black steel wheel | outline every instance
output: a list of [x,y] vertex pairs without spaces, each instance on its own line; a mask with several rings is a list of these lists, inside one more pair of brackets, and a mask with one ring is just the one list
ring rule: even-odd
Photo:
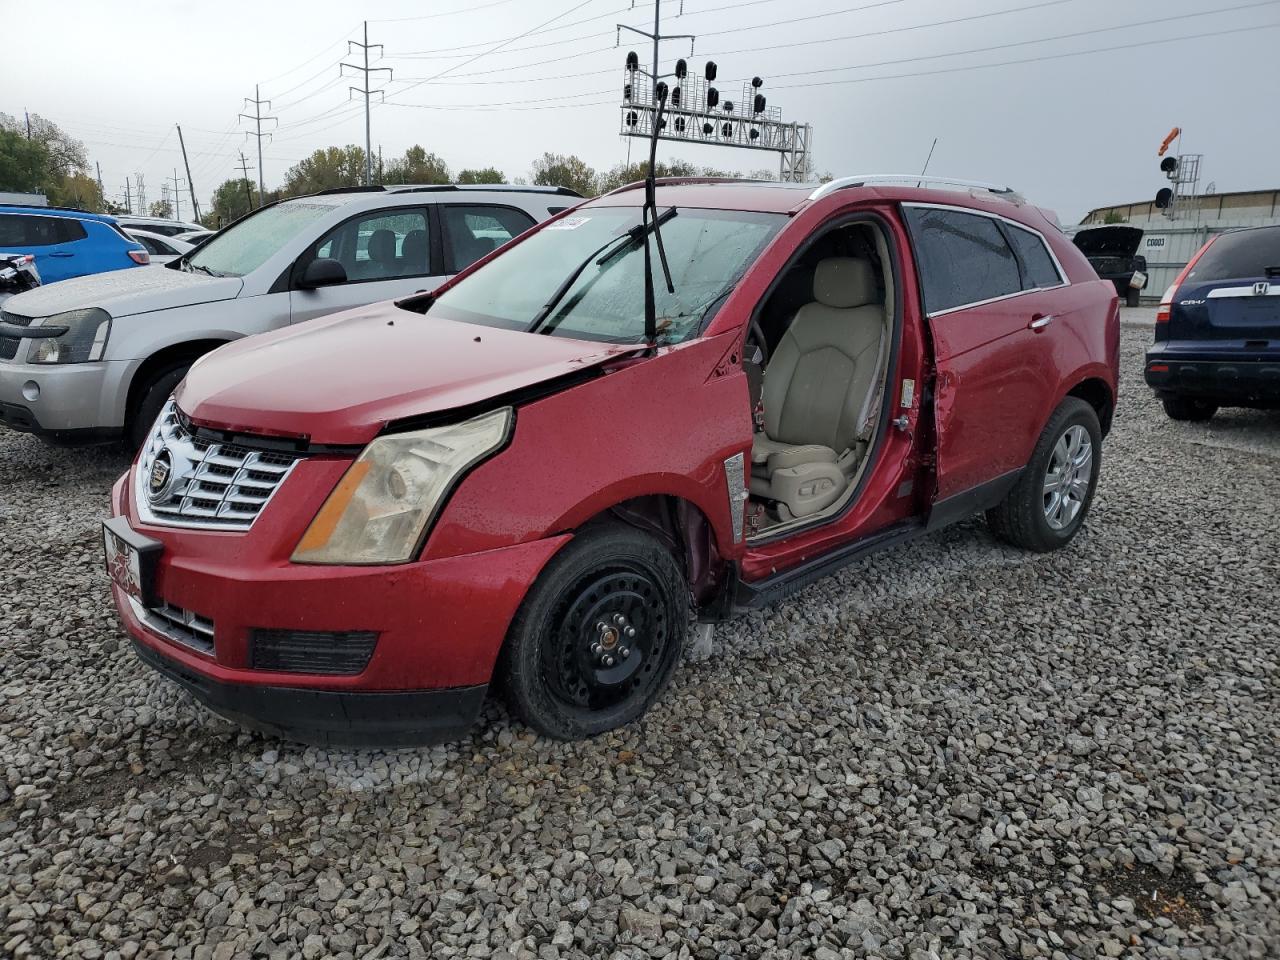
[[548,565],[531,590],[511,628],[498,669],[512,707],[530,726],[554,738],[573,739],[592,736],[628,723],[643,714],[664,690],[680,657],[688,620],[687,590],[679,565],[664,545],[643,532],[623,526],[599,526],[582,531]]

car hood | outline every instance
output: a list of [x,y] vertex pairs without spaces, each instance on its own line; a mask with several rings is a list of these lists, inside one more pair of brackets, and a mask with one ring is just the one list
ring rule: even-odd
[[21,316],[44,317],[70,310],[95,307],[104,309],[114,318],[135,314],[231,299],[239,294],[244,283],[237,277],[213,277],[200,273],[189,273],[163,267],[127,269],[66,280],[23,293],[7,301],[5,310]]
[[383,303],[321,318],[293,327],[233,342],[205,356],[192,367],[177,394],[178,407],[198,424],[243,433],[304,438],[313,443],[340,445],[367,443],[392,421],[469,406],[597,365],[612,357],[634,352],[636,348],[530,334],[431,318]]
[[1106,226],[1081,231],[1073,236],[1073,243],[1088,257],[1132,257],[1136,254],[1144,233],[1142,229],[1125,226]]

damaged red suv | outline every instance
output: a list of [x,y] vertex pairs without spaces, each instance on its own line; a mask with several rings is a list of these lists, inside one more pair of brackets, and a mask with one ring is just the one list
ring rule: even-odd
[[913,178],[847,178],[820,186],[696,180],[660,180],[646,217],[639,185],[596,198],[524,234],[432,293],[358,309],[230,344],[199,360],[163,411],[132,469],[116,483],[104,537],[116,604],[141,658],[219,713],[266,731],[313,742],[397,745],[455,737],[474,722],[490,684],[499,684],[517,714],[538,731],[560,738],[590,736],[636,719],[658,699],[677,665],[694,617],[709,623],[775,600],[852,560],[984,510],[998,537],[1036,552],[1064,547],[1085,522],[1116,400],[1119,332],[1116,294],[1044,212],[1006,189]]

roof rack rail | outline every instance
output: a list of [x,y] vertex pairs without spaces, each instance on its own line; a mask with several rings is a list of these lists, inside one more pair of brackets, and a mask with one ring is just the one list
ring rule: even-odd
[[324,189],[311,194],[313,196],[320,196],[353,193],[374,192],[385,191],[384,185],[358,185],[356,186],[344,186]]
[[984,182],[945,177],[909,174],[871,174],[837,178],[819,186],[809,196],[809,200],[815,200],[842,189],[858,187],[880,183],[914,183],[919,186],[956,186],[982,190],[1011,199],[1021,199],[1019,194],[1012,187]]
[[[753,178],[708,176],[692,175],[690,176],[679,176],[657,177],[655,183],[660,186],[705,185],[732,184],[772,184],[782,186],[796,186],[782,182]],[[643,188],[645,184],[645,180],[638,180],[617,187],[602,196],[606,196]]]
[[400,193],[409,192],[445,192],[449,191],[470,192],[520,192],[567,196],[582,199],[581,194],[568,187],[549,185],[509,184],[389,184],[384,187],[387,191]]
[[41,205],[6,202],[0,202],[0,207],[8,207],[21,208],[29,210],[48,210],[70,212],[86,214],[93,216],[112,216],[109,214],[101,214],[76,207],[45,204],[47,205]]

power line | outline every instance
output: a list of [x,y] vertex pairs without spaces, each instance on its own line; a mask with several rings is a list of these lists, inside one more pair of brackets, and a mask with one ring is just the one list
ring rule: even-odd
[[469,13],[517,2],[519,0],[490,0],[492,2],[430,14],[409,17],[376,19],[370,22],[381,23],[391,23],[428,20],[451,16],[465,13]]
[[270,84],[303,68],[326,54],[332,47],[337,46],[344,42],[355,28],[350,28],[337,39],[324,47],[317,54],[288,70],[262,81],[263,84]]
[[935,70],[864,78],[851,78],[780,85],[773,89],[796,89],[823,86],[829,86],[897,79],[924,77],[974,70],[1033,63],[1164,44],[1188,40],[1221,36],[1280,27],[1280,22],[1277,22],[1204,33],[1136,42],[1084,50],[1067,52],[985,64],[973,64]]
[[416,82],[400,93],[406,93],[410,90],[439,78],[455,70],[469,65],[490,54],[497,52],[500,48],[550,24],[576,11],[589,4],[593,0],[583,0],[571,8],[537,25],[530,30],[502,42],[490,49],[478,54],[463,62],[447,68],[432,76]]

